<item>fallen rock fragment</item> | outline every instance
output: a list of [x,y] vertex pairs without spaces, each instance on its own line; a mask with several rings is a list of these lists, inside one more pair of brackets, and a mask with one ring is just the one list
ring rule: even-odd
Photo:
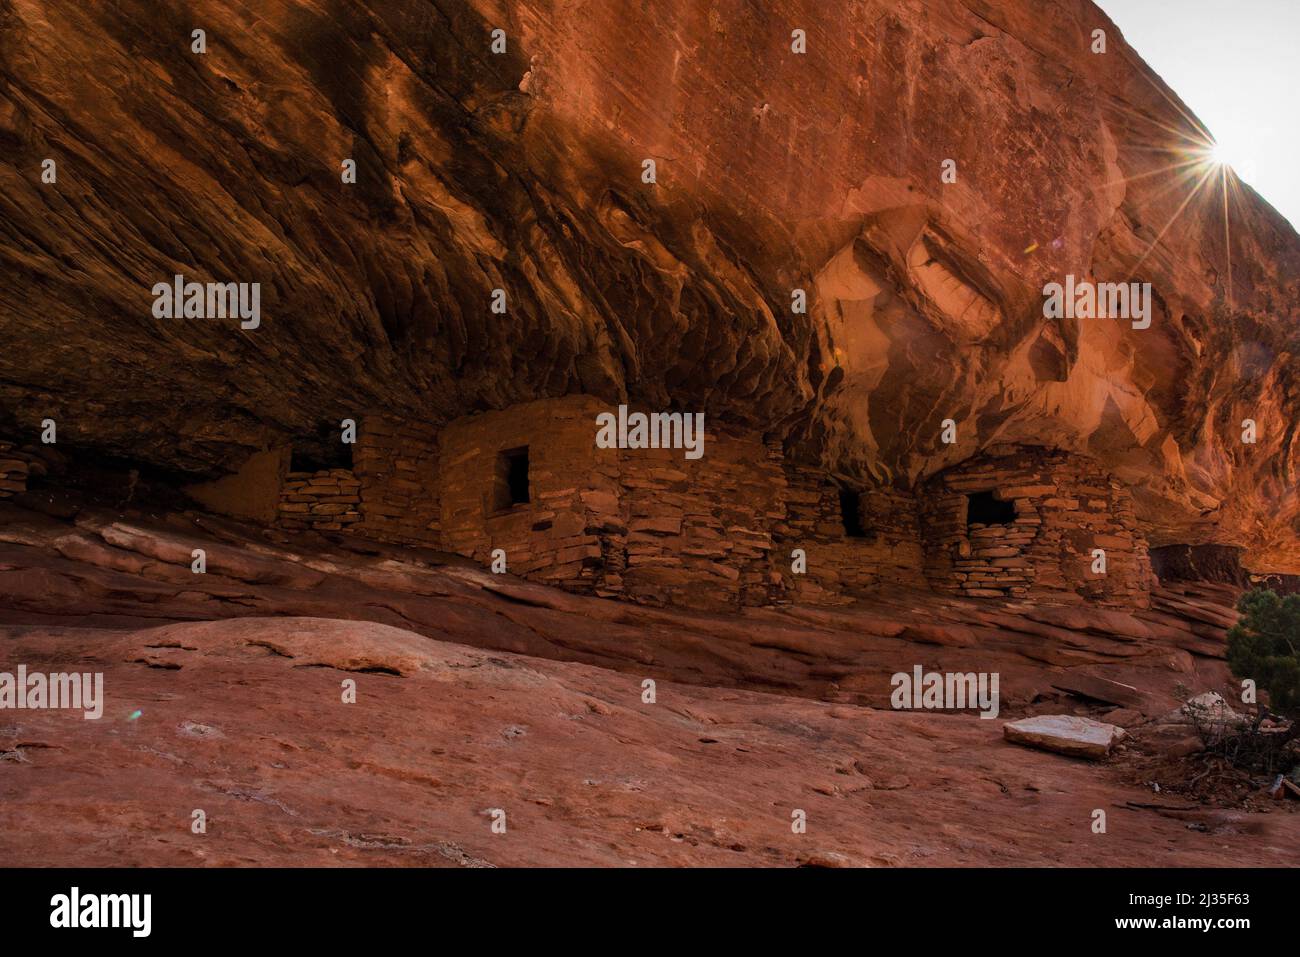
[[1112,748],[1126,733],[1119,727],[1087,718],[1063,715],[1044,715],[1017,720],[1003,725],[1004,738],[1011,742],[1078,757],[1101,758],[1108,756]]
[[1222,696],[1213,692],[1206,692],[1190,699],[1179,708],[1163,717],[1157,724],[1169,727],[1181,728],[1194,733],[1207,743],[1218,741],[1231,733],[1247,728],[1251,725],[1251,719],[1233,710]]
[[1053,678],[1053,687],[1075,695],[1127,708],[1141,710],[1144,705],[1149,705],[1150,695],[1145,694],[1134,686],[1090,674],[1075,672]]
[[1249,719],[1232,710],[1225,699],[1216,692],[1206,692],[1189,699],[1171,719],[1176,719],[1177,714],[1181,713],[1187,721],[1197,724],[1208,725],[1214,728],[1241,727],[1250,724]]
[[1126,708],[1116,708],[1104,714],[1108,723],[1116,725],[1127,730],[1143,723],[1147,720],[1145,715],[1138,710]]

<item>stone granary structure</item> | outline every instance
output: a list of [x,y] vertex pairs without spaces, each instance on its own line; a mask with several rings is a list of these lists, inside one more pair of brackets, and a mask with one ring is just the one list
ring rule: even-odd
[[[1026,445],[993,448],[912,488],[847,483],[787,457],[781,443],[733,426],[708,427],[698,459],[677,448],[602,448],[596,440],[598,418],[609,406],[592,396],[576,395],[463,417],[437,430],[375,414],[360,417],[349,462],[298,472],[292,449],[272,456],[278,465],[241,484],[238,500],[223,497],[223,482],[191,488],[191,495],[221,509],[237,501],[250,517],[270,515],[281,528],[353,533],[385,541],[445,549],[490,565],[496,555],[509,572],[570,590],[643,602],[715,608],[794,601],[832,604],[900,584],[977,597],[1028,598],[1144,606],[1152,580],[1147,546],[1127,490],[1089,457]],[[247,504],[260,497],[264,504],[249,514]]]

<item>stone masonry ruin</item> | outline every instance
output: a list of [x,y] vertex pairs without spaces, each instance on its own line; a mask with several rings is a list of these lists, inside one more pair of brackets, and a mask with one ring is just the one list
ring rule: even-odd
[[[575,592],[656,604],[718,609],[792,602],[835,605],[889,587],[926,588],[962,596],[1146,606],[1153,581],[1150,558],[1128,491],[1091,458],[1050,448],[999,446],[930,478],[914,490],[889,486],[854,487],[786,456],[780,443],[753,432],[709,424],[703,457],[689,460],[680,448],[602,449],[594,442],[597,415],[610,409],[592,396],[572,395],[454,419],[440,430],[378,414],[360,416],[351,466],[292,472],[283,455],[275,520],[283,529],[347,532],[381,541],[449,550],[488,566],[499,549],[510,573]],[[1099,549],[1104,553],[1105,572],[1095,572]]]
[[[920,498],[926,577],[936,590],[976,597],[1022,598],[1028,597],[1146,607],[1153,578],[1146,539],[1140,531],[1129,492],[1089,458],[1032,446],[999,448],[944,472],[925,483]],[[1098,550],[1104,551],[1105,573],[1093,572]]]

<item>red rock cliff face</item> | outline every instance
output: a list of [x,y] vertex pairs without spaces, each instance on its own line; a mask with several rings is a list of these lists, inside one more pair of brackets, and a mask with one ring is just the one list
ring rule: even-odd
[[[0,323],[0,389],[5,431],[30,440],[44,417],[59,421],[60,441],[195,474],[220,475],[254,452],[376,406],[437,424],[471,411],[573,392],[695,410],[785,439],[792,452],[835,473],[911,485],[996,443],[1025,442],[1091,453],[1131,486],[1152,544],[1213,541],[1247,545],[1252,566],[1298,571],[1295,347],[1300,247],[1295,231],[1247,188],[1193,166],[1147,175],[1186,160],[1195,121],[1086,0],[933,0],[607,3],[416,0],[159,4],[0,0]],[[192,279],[262,283],[262,326],[245,332],[236,321],[155,319],[151,287],[179,272]],[[1153,284],[1151,328],[1108,320],[1043,319],[1042,287],[1067,276]],[[941,420],[958,422],[957,444],[940,444]],[[490,311],[492,289],[507,290],[507,314]],[[57,161],[58,183],[41,183],[42,159]],[[356,160],[357,184],[341,183],[340,163]],[[807,290],[808,313],[791,311],[793,289]],[[207,53],[191,53],[192,30],[206,30]],[[1240,441],[1245,418],[1257,422],[1258,442]],[[490,52],[494,28],[506,31],[506,53]],[[1107,31],[1107,53],[1089,49],[1096,28]],[[806,31],[807,53],[791,52],[794,29]],[[956,160],[956,183],[940,180],[944,160]],[[657,183],[642,182],[643,160],[655,160]]]

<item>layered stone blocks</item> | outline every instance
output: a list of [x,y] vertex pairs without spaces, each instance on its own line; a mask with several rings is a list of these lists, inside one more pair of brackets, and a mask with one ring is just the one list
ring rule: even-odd
[[18,450],[14,444],[0,440],[0,498],[7,498],[26,490],[30,464],[30,458]]
[[358,518],[353,528],[356,533],[381,541],[429,547],[440,546],[441,507],[440,503],[439,446],[435,429],[427,423],[417,423],[374,414],[361,417],[353,455],[353,474],[358,485]]
[[[1152,581],[1150,561],[1128,491],[1088,457],[1021,445],[998,448],[932,478],[917,491],[887,486],[845,486],[817,468],[785,460],[779,441],[706,422],[703,457],[689,459],[682,448],[598,447],[598,416],[614,410],[592,396],[575,395],[522,404],[455,420],[439,430],[376,415],[362,418],[352,468],[287,476],[278,516],[285,527],[352,532],[381,540],[442,548],[524,577],[578,592],[648,603],[718,609],[786,602],[839,603],[888,587],[926,588],[973,597],[1088,601],[1119,606],[1146,605]],[[995,506],[988,517],[971,512],[976,503]]]
[[[1140,530],[1129,492],[1089,457],[1049,449],[1016,446],[994,450],[930,479],[919,497],[926,577],[934,589],[976,597],[1034,597],[1146,607],[1153,579],[1146,541]],[[988,495],[1014,509],[1006,521],[972,521],[971,502],[975,495]],[[1097,570],[1100,549],[1105,571]]]
[[[539,401],[456,420],[442,430],[439,474],[441,540],[444,548],[491,565],[494,550],[502,550],[509,572],[573,590],[605,593],[621,591],[624,560],[619,543],[627,530],[627,509],[620,496],[618,459],[597,455],[594,420],[605,405],[586,395]],[[527,456],[527,501],[512,500],[506,468],[511,454],[524,451]]]
[[[444,547],[489,564],[494,549],[503,549],[509,571],[569,589],[651,603],[717,607],[764,603],[781,590],[781,578],[772,570],[772,527],[784,517],[781,464],[761,440],[708,430],[702,459],[687,459],[682,449],[625,449],[596,447],[597,416],[610,408],[592,397],[573,396],[530,403],[453,422],[442,433],[442,532]],[[499,476],[501,457],[521,449],[528,450],[529,502],[504,501]]]
[[773,529],[785,518],[784,481],[780,460],[760,439],[707,429],[703,458],[690,460],[678,449],[637,449],[603,450],[607,458],[617,462],[618,481],[629,519],[623,546],[627,561],[622,590],[626,597],[646,602],[712,608],[766,604],[782,593],[782,577],[774,570]]
[[[859,536],[850,535],[845,527],[844,506],[841,499],[842,487],[815,468],[788,464],[784,466],[785,480],[785,518],[778,526],[783,577],[792,598],[802,602],[837,603],[891,584],[924,587],[925,581],[921,571],[923,559],[915,498],[910,493],[887,486],[848,489],[855,503]],[[807,558],[807,571],[801,575],[790,574],[790,556],[795,548],[803,549]]]
[[282,487],[278,513],[278,522],[282,527],[294,530],[339,531],[352,526],[361,520],[360,505],[360,484],[351,470],[337,468],[311,472],[289,472]]
[[432,427],[377,415],[362,416],[352,451],[352,468],[337,467],[309,472],[288,472],[281,485],[276,517],[278,525],[291,530],[347,531],[380,541],[431,547],[439,546],[439,503],[438,444]]

